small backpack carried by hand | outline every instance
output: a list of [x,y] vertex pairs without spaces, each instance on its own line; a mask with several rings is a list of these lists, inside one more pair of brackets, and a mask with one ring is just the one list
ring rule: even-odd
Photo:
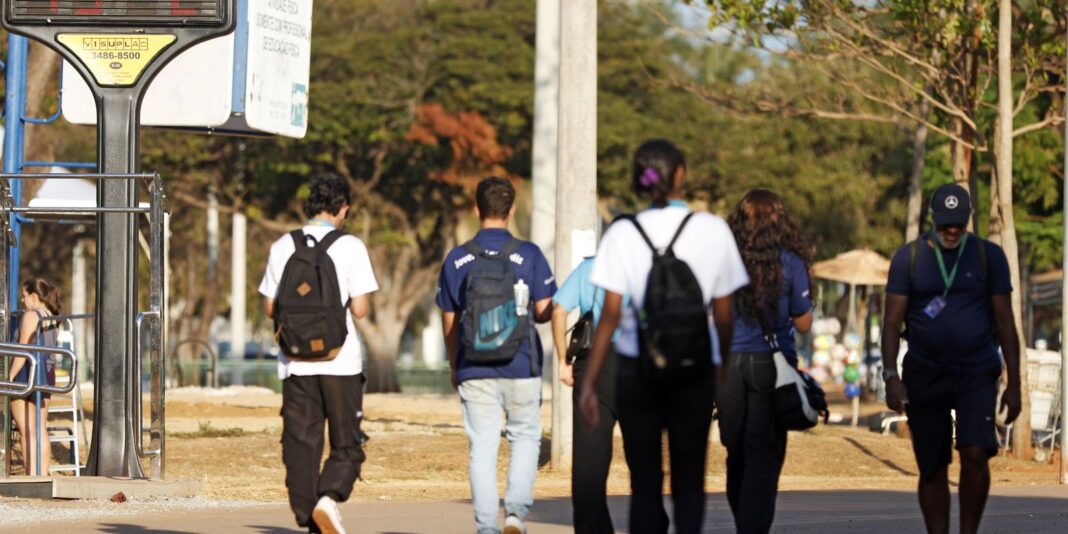
[[586,359],[592,347],[593,336],[594,332],[593,315],[593,310],[591,309],[581,316],[574,326],[572,326],[566,353],[567,362],[572,365],[577,361]]
[[295,251],[287,261],[281,277],[276,302],[274,319],[276,338],[283,353],[290,359],[306,361],[327,361],[335,358],[343,345],[347,336],[346,315],[346,305],[342,303],[340,286],[334,264],[326,250],[345,233],[335,229],[319,240],[298,230],[290,233],[295,245]]
[[[481,365],[502,365],[512,361],[530,337],[530,304],[529,289],[518,278],[510,258],[519,248],[521,241],[513,238],[503,246],[499,252],[492,254],[473,240],[463,244],[465,250],[475,258],[465,278],[465,306],[461,317],[463,356],[469,362]],[[517,306],[516,297],[521,285],[526,290],[526,302]],[[532,367],[536,364],[532,355]]]
[[618,218],[630,220],[653,253],[652,266],[648,275],[643,306],[639,311],[639,343],[641,354],[643,377],[655,384],[667,385],[699,380],[707,375],[712,366],[712,348],[709,327],[708,305],[696,277],[686,262],[674,256],[673,246],[694,213],[691,212],[683,219],[667,247],[661,252],[654,246],[634,215],[626,215]]

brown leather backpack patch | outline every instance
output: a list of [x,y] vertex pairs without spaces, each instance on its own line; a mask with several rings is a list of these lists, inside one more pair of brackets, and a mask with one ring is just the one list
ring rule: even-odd
[[312,287],[306,282],[304,282],[296,288],[297,293],[302,297],[306,296],[310,292],[312,291]]

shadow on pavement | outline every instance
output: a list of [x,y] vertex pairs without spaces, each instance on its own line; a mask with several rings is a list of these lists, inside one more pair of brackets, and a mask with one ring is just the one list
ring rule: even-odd
[[867,447],[851,437],[842,438],[865,454],[879,461],[888,467],[902,474],[912,477],[918,477],[918,473],[913,472],[903,468],[892,461],[878,456]]
[[108,523],[98,526],[100,532],[119,534],[139,534],[143,533],[162,534],[196,534],[192,531],[164,530],[149,528],[141,525]]
[[288,528],[284,528],[275,526],[256,525],[246,527],[259,534],[301,534],[307,531],[304,530],[296,530]]
[[[915,492],[906,490],[829,490],[825,491],[789,491],[780,493],[772,532],[828,533],[860,531],[866,534],[898,534],[902,532],[922,532],[924,528]],[[1068,516],[1068,491],[1045,488],[1026,489],[1024,495],[999,495],[996,487],[987,503],[982,524],[982,532],[1024,532],[1028,534],[1063,533]],[[571,525],[571,507],[569,498],[537,499],[527,521],[552,525]],[[703,532],[734,532],[733,518],[723,492],[708,494]],[[627,532],[627,518],[628,496],[610,496],[609,506],[616,532]],[[957,495],[953,492],[951,531],[957,530],[958,506]],[[665,496],[665,507],[670,516],[672,511],[670,496]]]

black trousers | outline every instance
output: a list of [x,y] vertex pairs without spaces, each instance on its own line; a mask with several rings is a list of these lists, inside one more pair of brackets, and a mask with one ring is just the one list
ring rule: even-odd
[[715,370],[691,382],[667,387],[659,387],[642,380],[639,363],[636,358],[618,357],[617,400],[626,461],[631,474],[631,499],[629,515],[630,533],[635,534],[662,534],[667,532],[669,523],[662,498],[663,469],[662,432],[667,430],[669,444],[672,498],[674,509],[675,531],[679,534],[695,534],[701,531],[705,509],[704,485],[709,432],[715,395]]
[[[341,503],[348,499],[365,457],[358,440],[359,424],[357,415],[362,409],[362,383],[360,375],[340,376],[318,375],[314,376],[291,376],[283,381],[283,432],[282,437],[283,459],[286,469],[286,483],[290,504],[298,524],[303,527],[314,526],[311,520],[311,513],[320,496],[328,496]],[[329,420],[330,455],[321,469],[324,440],[324,423]]]
[[616,356],[610,353],[595,384],[595,388],[599,401],[599,425],[591,430],[582,424],[578,400],[581,394],[581,381],[586,372],[587,362],[581,359],[574,364],[575,387],[573,391],[573,420],[572,499],[574,514],[573,523],[577,534],[611,534],[615,532],[608,509],[606,485],[613,452],[613,430],[618,417],[616,405]]
[[727,497],[735,521],[737,532],[741,534],[769,532],[774,516],[778,482],[786,452],[787,432],[775,423],[774,392],[776,380],[776,369],[771,352],[740,352],[731,354],[723,384],[717,395],[717,401],[721,440],[727,451]]

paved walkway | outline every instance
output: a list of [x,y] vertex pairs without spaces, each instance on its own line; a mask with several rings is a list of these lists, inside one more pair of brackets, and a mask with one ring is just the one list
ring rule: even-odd
[[[805,533],[861,532],[867,534],[923,532],[922,521],[913,492],[887,490],[845,490],[841,491],[791,491],[780,495],[774,532]],[[285,505],[248,506],[233,508],[182,506],[178,509],[162,503],[158,511],[150,511],[139,506],[136,513],[89,519],[50,520],[45,518],[15,527],[0,527],[0,532],[94,532],[132,534],[152,532],[167,534],[194,533],[223,533],[286,534],[298,532]],[[352,533],[412,534],[433,533],[469,533],[473,531],[473,520],[469,502],[404,502],[348,503],[342,507],[346,528]],[[982,528],[982,532],[1039,534],[1068,532],[1068,486],[1022,488],[995,488],[988,504]],[[529,519],[528,530],[533,534],[570,533],[570,501],[565,498],[537,501]],[[705,532],[733,532],[733,526],[723,493],[710,496]],[[611,497],[611,506],[618,530],[624,533],[627,497]],[[4,514],[16,514],[29,503],[19,501],[5,509]],[[62,504],[48,503],[56,512],[53,516],[64,516]],[[951,531],[957,531],[955,513]]]

